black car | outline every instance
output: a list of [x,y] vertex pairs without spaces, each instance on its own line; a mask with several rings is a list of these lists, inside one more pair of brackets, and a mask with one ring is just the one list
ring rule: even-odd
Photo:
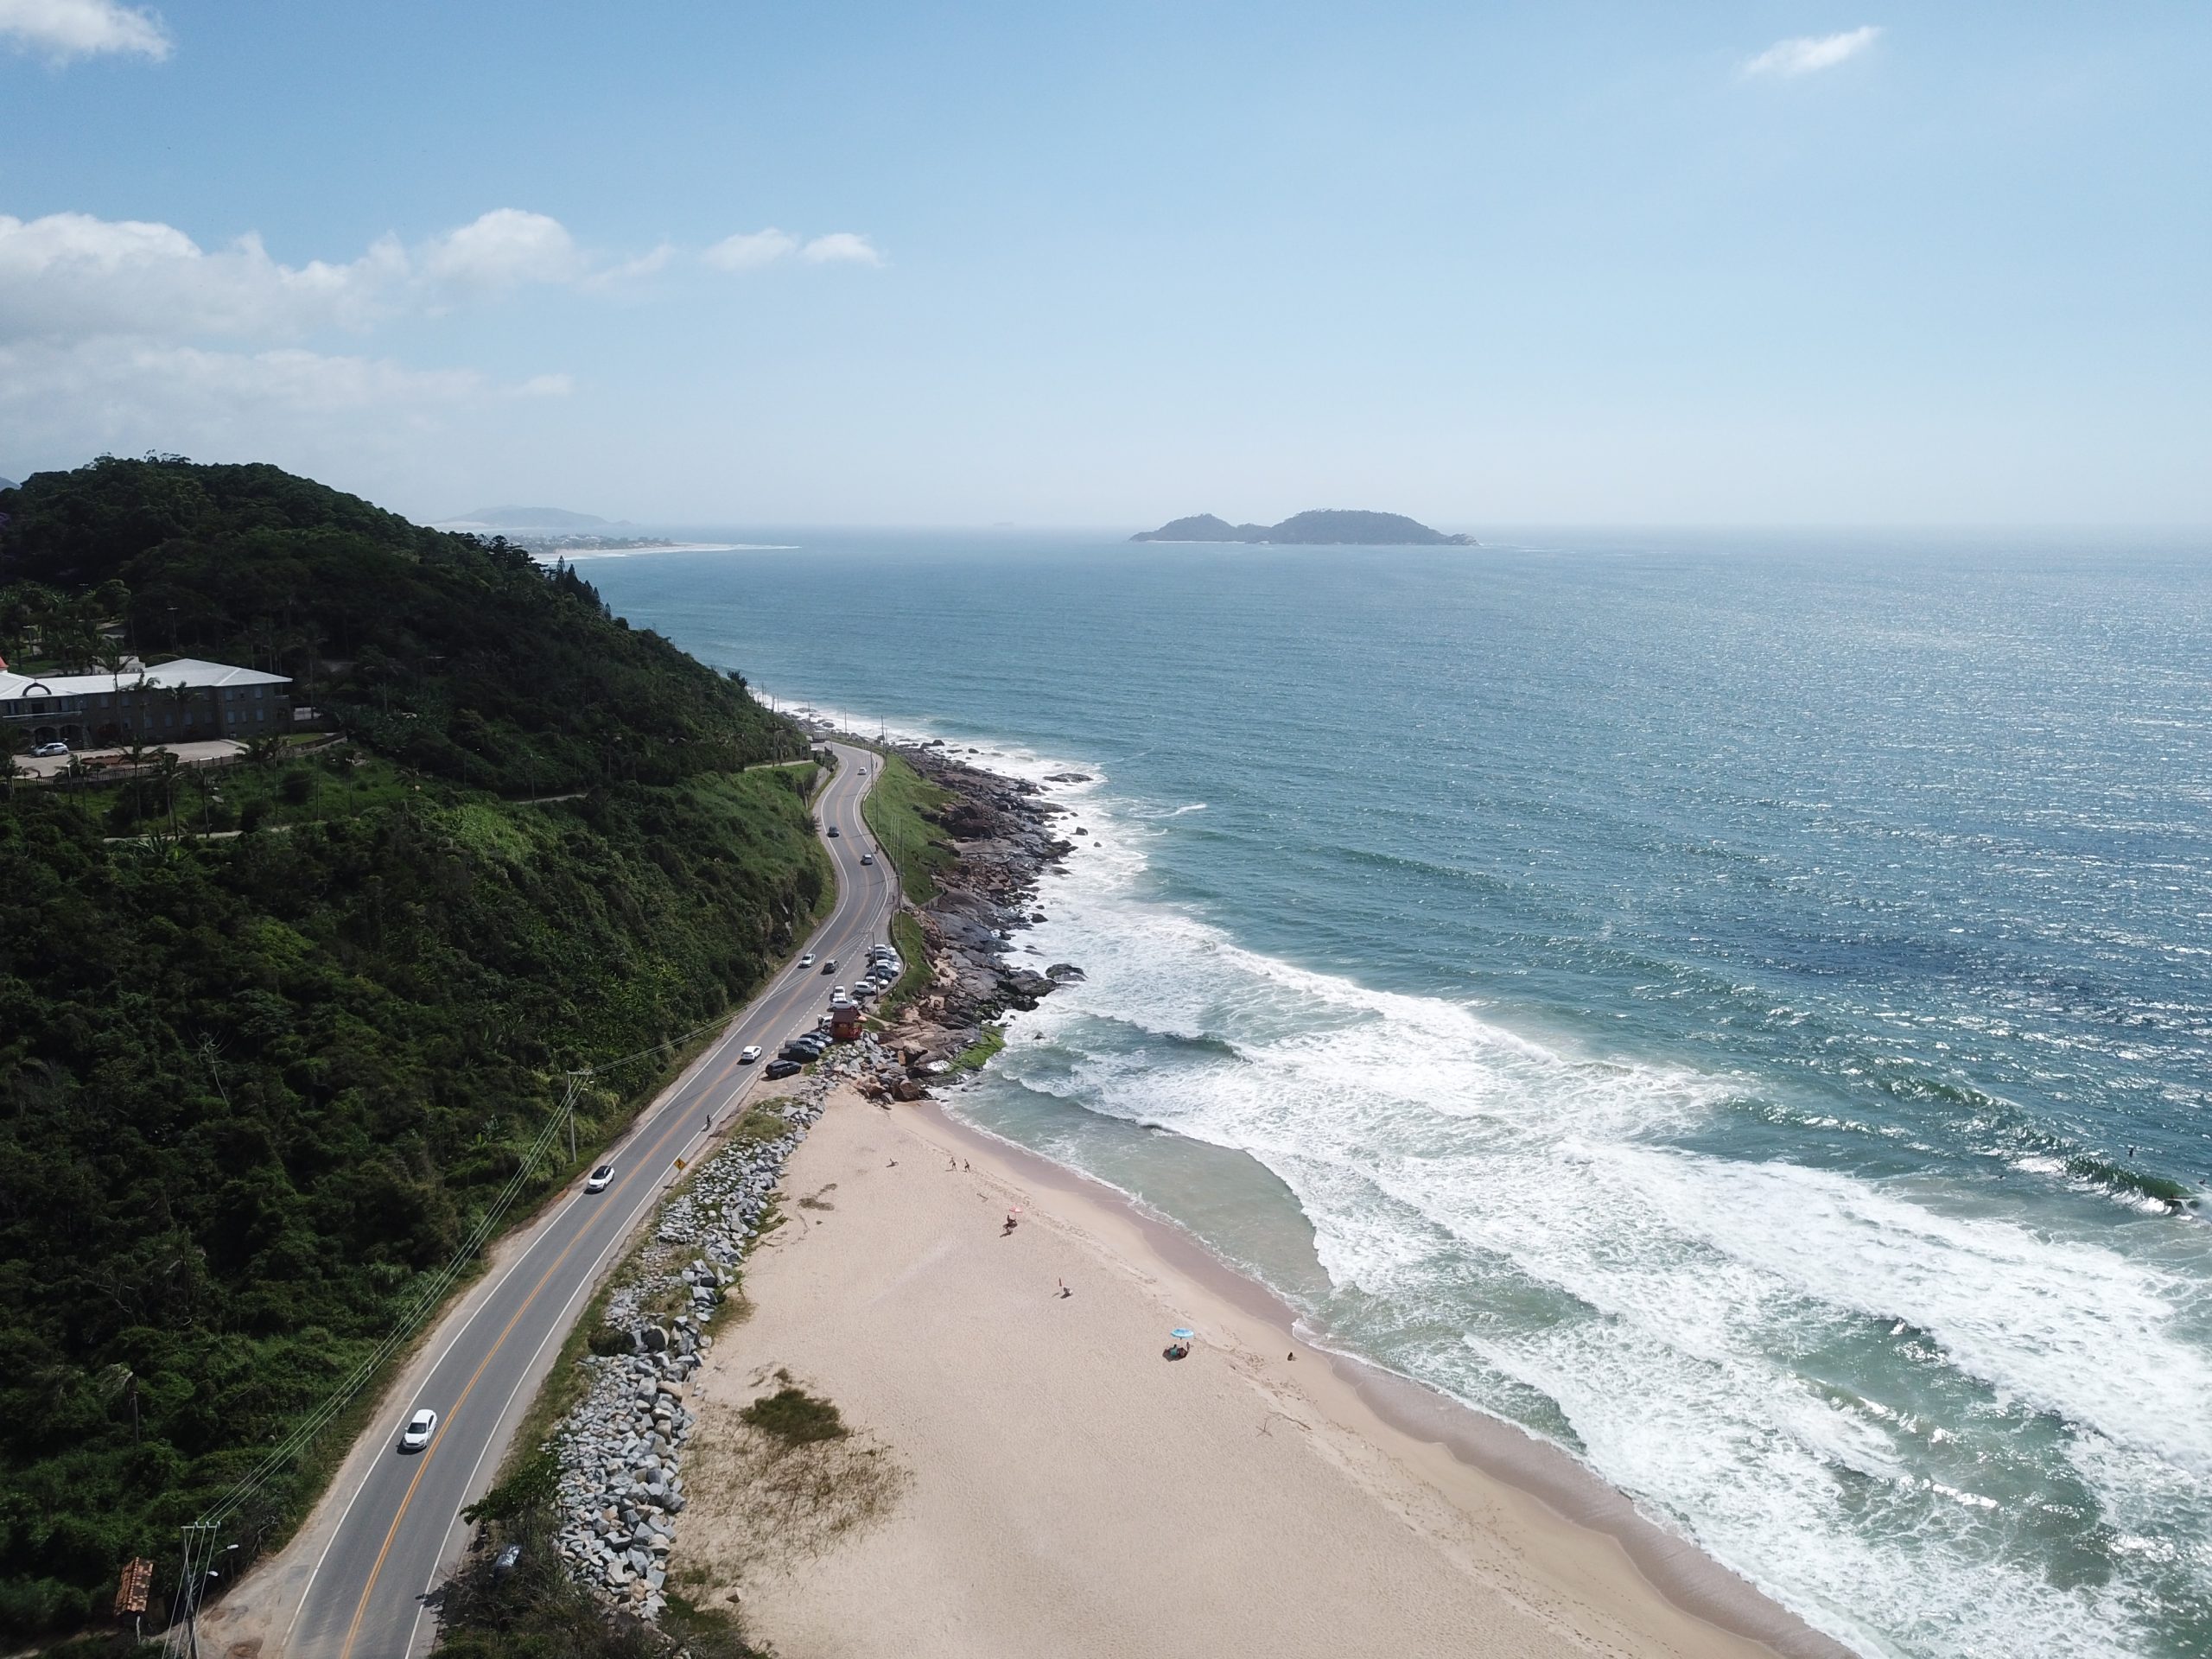
[[828,827],[826,833],[830,838],[837,838],[841,833],[836,826],[833,824]]
[[801,1069],[799,1063],[790,1059],[779,1059],[769,1064],[765,1070],[765,1076],[771,1080],[779,1079],[798,1074]]

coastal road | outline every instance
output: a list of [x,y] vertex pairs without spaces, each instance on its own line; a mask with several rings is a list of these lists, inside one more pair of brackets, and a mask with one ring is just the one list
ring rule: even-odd
[[[896,898],[889,864],[859,862],[875,846],[861,817],[861,800],[875,776],[877,756],[834,743],[840,764],[816,806],[836,873],[836,901],[809,944],[816,965],[786,968],[605,1157],[617,1173],[607,1192],[585,1196],[581,1178],[534,1223],[534,1236],[500,1268],[485,1292],[459,1303],[429,1335],[428,1376],[416,1393],[391,1401],[367,1433],[384,1449],[367,1462],[349,1458],[336,1525],[322,1544],[279,1649],[284,1659],[404,1659],[427,1648],[435,1632],[422,1600],[460,1555],[467,1530],[458,1512],[486,1491],[550,1360],[626,1239],[675,1178],[675,1163],[702,1151],[705,1125],[742,1111],[745,1095],[781,1044],[815,1024],[828,1005],[833,978],[820,972],[821,958],[836,960],[836,982],[850,983],[869,944],[884,942]],[[439,1413],[439,1430],[424,1452],[406,1456],[396,1449],[404,1421],[422,1406]],[[756,1043],[765,1050],[760,1063],[740,1065],[740,1049]]]

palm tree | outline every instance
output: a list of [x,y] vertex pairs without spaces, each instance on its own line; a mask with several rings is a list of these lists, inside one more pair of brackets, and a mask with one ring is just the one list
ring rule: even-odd
[[162,701],[179,711],[181,724],[179,738],[182,741],[193,729],[194,708],[199,696],[199,690],[184,683],[163,686],[161,690]]

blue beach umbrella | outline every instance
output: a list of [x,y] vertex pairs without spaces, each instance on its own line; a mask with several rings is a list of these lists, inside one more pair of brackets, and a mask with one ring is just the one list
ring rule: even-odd
[[1177,1327],[1171,1332],[1171,1336],[1178,1340],[1187,1341],[1195,1339],[1195,1331],[1183,1327]]

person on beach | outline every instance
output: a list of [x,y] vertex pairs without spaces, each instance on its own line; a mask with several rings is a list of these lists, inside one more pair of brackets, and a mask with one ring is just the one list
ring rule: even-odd
[[1071,1297],[1072,1294],[1071,1290],[1066,1285],[1064,1279],[1060,1279],[1056,1281],[1058,1287],[1058,1294],[1060,1299],[1065,1299]]
[[1005,1220],[1002,1236],[1011,1233],[1017,1227],[1020,1211],[1018,1206],[1008,1211]]

